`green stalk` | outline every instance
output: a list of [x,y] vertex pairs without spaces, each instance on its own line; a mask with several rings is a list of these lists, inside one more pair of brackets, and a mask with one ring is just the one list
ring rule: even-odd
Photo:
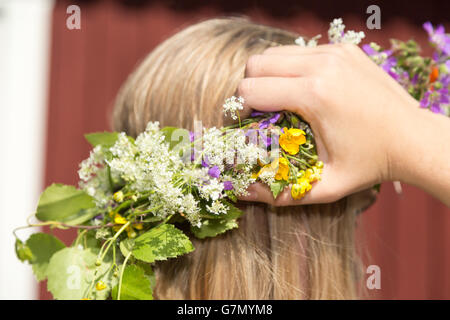
[[132,253],[130,252],[126,257],[123,263],[120,273],[119,282],[118,287],[117,300],[120,300],[123,277],[123,274],[127,263]]

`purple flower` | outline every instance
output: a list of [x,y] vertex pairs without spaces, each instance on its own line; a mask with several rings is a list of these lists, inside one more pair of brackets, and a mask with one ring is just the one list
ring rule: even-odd
[[202,161],[201,163],[203,167],[208,167],[210,166],[208,158],[205,154],[203,158],[202,157]]
[[272,140],[270,136],[266,135],[263,130],[259,130],[258,132],[259,132],[260,139],[261,139],[266,147],[267,147],[271,144]]
[[219,178],[221,172],[220,171],[219,167],[218,166],[214,166],[212,167],[208,170],[208,174],[212,177],[217,178]]
[[371,45],[367,44],[366,44],[362,46],[363,51],[370,56],[372,56],[378,54],[378,50],[377,52]]
[[271,124],[274,124],[279,120],[280,116],[280,114],[279,113],[275,113],[272,117],[268,119],[261,122],[259,126],[260,129],[264,129],[268,127],[270,123]]
[[431,89],[426,92],[420,102],[420,107],[425,108],[429,108],[432,112],[437,113],[444,113],[444,111],[441,107],[442,104],[448,104],[450,101],[449,90],[445,87],[437,90],[431,90]]
[[423,97],[420,102],[420,107],[425,108],[427,108],[429,104],[429,98],[431,94],[431,91],[429,90],[427,91],[426,91]]
[[254,111],[251,113],[251,117],[255,117],[264,115],[266,113],[258,111]]
[[429,41],[435,44],[436,48],[442,52],[446,55],[450,55],[450,36],[446,34],[443,25],[441,25],[437,26],[435,30],[433,26],[430,22],[423,23],[423,27],[427,32],[429,36]]
[[224,190],[232,190],[233,188],[232,182],[230,181],[224,181]]

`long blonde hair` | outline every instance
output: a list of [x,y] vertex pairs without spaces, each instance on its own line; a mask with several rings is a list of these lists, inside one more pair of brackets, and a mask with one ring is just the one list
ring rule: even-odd
[[[262,204],[240,204],[246,213],[239,219],[239,228],[225,233],[215,238],[202,240],[192,239],[195,247],[194,252],[179,258],[157,263],[155,269],[157,280],[154,296],[159,299],[350,299],[357,298],[358,265],[354,242],[355,208],[345,199],[333,204],[275,208]],[[254,23],[242,18],[224,18],[209,20],[190,26],[166,40],[150,53],[130,76],[119,92],[116,102],[113,117],[113,129],[135,136],[144,130],[148,121],[159,121],[162,126],[176,126],[192,129],[193,120],[201,120],[204,126],[222,126],[221,105],[226,98],[234,94],[240,80],[244,77],[245,65],[250,55],[260,53],[273,44],[292,44],[298,35],[294,33]]]

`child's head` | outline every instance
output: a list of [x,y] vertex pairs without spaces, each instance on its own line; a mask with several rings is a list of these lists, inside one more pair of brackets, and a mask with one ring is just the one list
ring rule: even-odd
[[[238,228],[212,239],[194,240],[195,251],[177,259],[158,263],[155,267],[158,279],[154,294],[158,299],[255,299],[356,298],[356,270],[354,241],[355,209],[361,206],[346,198],[333,204],[283,208],[275,209],[262,204],[242,204],[245,214],[240,219]],[[114,129],[135,136],[144,130],[148,121],[159,121],[162,126],[174,126],[192,129],[194,120],[201,120],[204,127],[221,126],[223,121],[221,107],[225,99],[233,95],[240,81],[244,76],[246,62],[251,55],[263,52],[268,46],[293,44],[298,35],[294,33],[253,23],[245,19],[233,19],[225,18],[205,21],[186,28],[165,41],[146,57],[125,83],[117,98],[113,117]]]

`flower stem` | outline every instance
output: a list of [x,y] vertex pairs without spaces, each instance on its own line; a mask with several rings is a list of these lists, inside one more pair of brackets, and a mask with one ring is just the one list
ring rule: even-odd
[[117,296],[117,300],[120,300],[121,295],[121,291],[123,278],[123,274],[127,263],[132,253],[133,252],[129,252],[127,256],[126,256],[121,268],[119,280]]

